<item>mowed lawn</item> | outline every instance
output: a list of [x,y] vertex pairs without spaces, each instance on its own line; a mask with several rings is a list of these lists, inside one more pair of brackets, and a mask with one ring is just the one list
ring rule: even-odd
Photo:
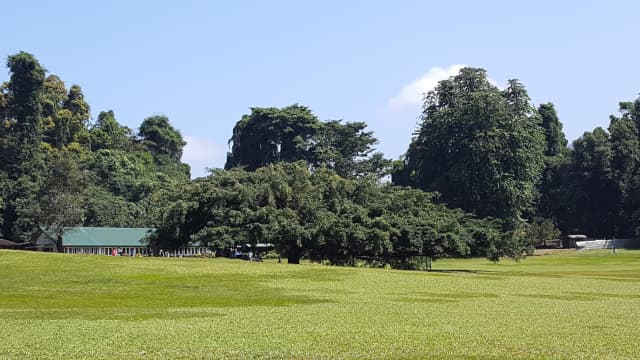
[[640,359],[640,252],[624,251],[569,252],[557,255],[535,256],[518,263],[509,260],[494,264],[482,259],[434,261],[434,273],[380,269],[333,267],[311,264],[293,265],[270,263],[253,263],[223,259],[134,258],[0,251],[0,359],[21,359],[207,359],[211,358],[388,359],[392,358],[429,359]]

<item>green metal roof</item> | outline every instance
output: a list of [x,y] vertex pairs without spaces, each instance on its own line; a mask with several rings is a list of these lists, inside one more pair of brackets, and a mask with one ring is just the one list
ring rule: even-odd
[[75,227],[73,228],[68,228],[63,235],[63,246],[70,246],[97,247],[135,247],[146,246],[145,238],[157,230],[153,228],[120,228],[98,227]]

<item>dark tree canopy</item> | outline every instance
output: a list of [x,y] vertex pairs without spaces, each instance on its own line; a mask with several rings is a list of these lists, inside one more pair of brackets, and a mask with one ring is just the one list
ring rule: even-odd
[[561,122],[552,103],[547,103],[539,106],[538,111],[541,121],[541,126],[545,136],[545,165],[539,187],[539,197],[537,213],[538,217],[551,219],[552,221],[557,223],[561,214],[566,213],[567,207],[563,199],[566,195],[560,185],[563,181],[562,177],[565,176],[565,168],[570,158],[570,150],[567,146],[567,141],[563,131]]
[[638,128],[640,98],[633,102],[620,102],[619,107],[621,116],[611,116],[608,130],[597,128],[574,141],[570,161],[560,168],[560,176],[553,189],[561,196],[556,196],[556,201],[564,206],[559,211],[555,211],[550,214],[556,218],[561,229],[565,232],[581,232],[596,237],[640,237],[640,181],[640,134]]
[[345,177],[356,177],[372,174],[377,175],[384,174],[390,163],[379,153],[374,153],[373,147],[378,141],[370,131],[366,131],[366,124],[362,122],[342,122],[337,119],[321,123],[308,107],[295,104],[281,109],[275,108],[251,108],[251,114],[246,115],[235,125],[230,143],[232,147],[227,157],[226,169],[240,167],[252,171],[264,166],[280,162],[306,161],[312,167],[328,167]]
[[311,158],[311,140],[320,126],[317,117],[306,107],[295,104],[281,109],[275,108],[251,108],[251,114],[243,116],[233,129],[233,135],[230,141],[232,149],[227,158],[226,168],[243,167],[251,171],[263,166],[278,162],[293,162],[299,160],[306,160]]
[[[640,235],[640,146],[640,134],[638,128],[640,100],[619,103],[620,116],[611,116],[608,129],[598,128],[584,134],[573,142],[571,149],[565,149],[557,153],[548,151],[546,158],[547,167],[541,188],[541,195],[538,210],[539,215],[553,220],[564,233],[582,233],[595,237],[636,237]],[[563,144],[563,137],[558,137],[561,141],[555,143]],[[549,118],[555,118],[554,111]]]
[[597,128],[590,132],[585,132],[582,137],[573,142],[573,151],[569,171],[569,183],[576,186],[567,186],[568,196],[566,202],[570,207],[567,218],[563,219],[563,227],[573,232],[581,231],[592,236],[605,236],[612,233],[611,220],[614,200],[611,196],[613,187],[611,180],[611,146],[608,132],[601,128]]
[[545,151],[545,156],[555,156],[562,155],[566,150],[568,142],[562,129],[562,125],[559,119],[554,106],[552,103],[547,103],[539,106],[538,111],[541,121],[541,125],[544,132],[546,142]]
[[209,177],[195,180],[179,194],[175,194],[163,215],[163,223],[152,242],[159,247],[181,247],[198,240],[219,251],[232,247],[236,244],[267,242],[274,244],[281,255],[288,258],[290,263],[298,263],[302,256],[319,261],[326,260],[333,264],[352,264],[356,258],[374,258],[401,266],[409,265],[404,260],[417,255],[427,255],[436,258],[451,256],[486,255],[496,259],[501,255],[518,256],[528,245],[509,234],[503,233],[501,220],[481,220],[458,209],[451,209],[433,202],[434,195],[420,190],[381,184],[368,178],[346,179],[327,169],[322,168],[312,172],[304,162],[290,163],[283,162],[262,167],[252,172],[239,169],[214,171]]
[[183,139],[179,131],[173,128],[166,116],[156,115],[145,119],[140,126],[138,135],[142,140],[144,145],[155,155],[166,155],[174,160],[179,161],[182,156],[184,147],[186,143]]
[[17,132],[22,135],[23,140],[39,141],[39,137],[40,123],[42,115],[42,106],[41,99],[45,76],[45,70],[38,62],[33,55],[25,52],[20,53],[7,57],[7,66],[11,74],[10,80],[8,86],[8,94],[11,100],[8,107],[9,113],[9,117],[15,119]]
[[538,125],[538,116],[531,106],[525,89],[518,81],[512,80],[504,91],[499,90],[488,81],[485,70],[464,67],[457,76],[440,82],[435,90],[426,94],[422,116],[422,122],[417,130],[405,156],[404,163],[396,167],[393,179],[396,184],[413,186],[429,191],[436,191],[442,194],[441,200],[453,207],[458,207],[481,216],[493,216],[503,218],[516,218],[530,210],[536,198],[536,186],[543,168],[544,136]]

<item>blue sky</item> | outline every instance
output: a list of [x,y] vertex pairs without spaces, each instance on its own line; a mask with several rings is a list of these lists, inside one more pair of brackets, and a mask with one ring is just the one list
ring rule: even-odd
[[[640,54],[637,25],[640,2],[630,1],[440,1],[188,1],[1,1],[3,31],[0,54],[4,58],[21,50],[33,53],[50,72],[59,75],[68,85],[81,84],[95,119],[101,110],[113,109],[119,122],[136,129],[146,116],[165,113],[189,142],[183,160],[191,164],[193,176],[205,175],[204,167],[223,167],[234,123],[253,106],[282,106],[299,103],[310,107],[321,120],[366,121],[381,141],[377,148],[395,160],[405,151],[419,115],[419,94],[463,65],[485,68],[492,80],[501,85],[516,77],[526,86],[534,103],[554,102],[570,141],[597,126],[608,126],[608,116],[617,112],[617,102],[636,99],[640,90],[640,72],[637,68]],[[9,79],[6,71],[0,80]]]

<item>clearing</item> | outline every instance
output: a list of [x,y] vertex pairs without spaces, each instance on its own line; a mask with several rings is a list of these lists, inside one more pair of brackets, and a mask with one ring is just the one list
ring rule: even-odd
[[528,258],[520,262],[504,261],[496,264],[480,259],[434,261],[435,272],[425,272],[323,266],[315,264],[292,265],[219,259],[140,258],[72,255],[9,251],[0,252],[0,359],[90,358],[95,359],[205,359],[214,358],[387,359],[391,358],[440,359],[640,359],[640,251],[618,251],[569,252]]

